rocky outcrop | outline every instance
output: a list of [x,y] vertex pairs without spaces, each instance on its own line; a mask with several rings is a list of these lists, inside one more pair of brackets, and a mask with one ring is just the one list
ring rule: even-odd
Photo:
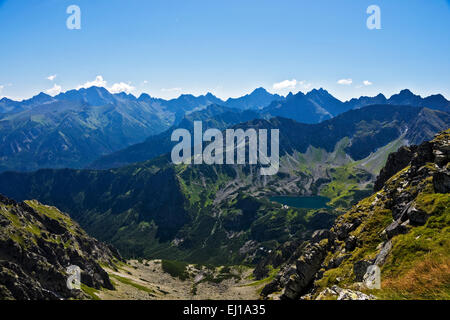
[[389,154],[385,167],[382,168],[379,175],[376,180],[374,184],[374,191],[379,191],[384,185],[386,181],[399,171],[407,166],[410,162],[413,156],[417,149],[417,146],[402,146],[397,152]]
[[100,263],[111,265],[122,259],[116,250],[90,237],[74,222],[65,214],[53,207],[43,205],[35,201],[28,201],[19,203],[0,195],[0,299],[9,299],[28,300],[81,298],[86,297],[81,290],[70,290],[67,286],[68,275],[65,270],[71,265],[78,266],[81,270],[81,282],[87,286],[98,289],[102,287],[112,289],[113,287],[106,271],[101,267]]
[[313,280],[315,275],[319,270],[322,263],[326,255],[326,243],[315,243],[313,244],[308,244],[303,250],[302,256],[296,261],[295,267],[295,272],[290,276],[289,280],[286,284],[284,291],[281,297],[283,299],[297,299],[304,293]]
[[319,300],[328,300],[332,298],[336,298],[336,300],[375,300],[376,298],[372,295],[368,295],[358,291],[346,289],[341,288],[337,286],[332,286],[331,288],[327,288],[320,292],[316,299]]

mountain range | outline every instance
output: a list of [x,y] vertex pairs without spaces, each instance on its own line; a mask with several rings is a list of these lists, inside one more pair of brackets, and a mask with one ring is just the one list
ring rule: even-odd
[[[378,104],[421,106],[448,112],[450,108],[450,103],[441,94],[422,98],[405,89],[387,100],[382,94],[372,98],[363,97],[345,102],[341,102],[323,89],[313,90],[307,93],[290,94],[286,97],[270,93],[261,87],[244,96],[223,101],[210,93],[197,97],[186,94],[171,100],[165,100],[142,94],[138,97],[124,93],[112,94],[104,88],[91,87],[68,91],[53,97],[42,93],[30,99],[18,102],[4,98],[0,100],[0,171],[30,171],[42,168],[81,168],[89,166],[106,168],[148,159],[167,149],[167,143],[159,144],[160,140],[169,135],[167,130],[185,126],[188,130],[193,120],[199,119],[204,121],[208,118],[214,123],[214,117],[225,126],[257,118],[266,119],[279,116],[305,123],[316,123],[329,119],[346,111],[364,106]],[[207,110],[208,105],[224,106],[223,112]],[[158,146],[150,151],[139,151],[147,147],[147,143]],[[131,153],[129,157],[123,154]]]
[[[91,87],[87,89],[71,90],[53,97],[42,93],[30,99],[19,102],[3,98],[0,103],[0,171],[12,170],[29,171],[41,168],[54,168],[65,167],[82,168],[99,157],[143,141],[150,136],[157,134],[178,123],[189,113],[206,107],[211,104],[225,103],[211,94],[195,97],[191,95],[181,95],[178,99],[166,100],[151,97],[144,93],[138,98],[126,93],[112,94],[103,87]],[[258,90],[244,98],[250,108],[258,102],[252,102],[254,97],[261,103],[261,95]],[[265,99],[277,98],[266,92]]]
[[[374,105],[380,99],[374,96],[373,100],[362,97],[359,103],[352,101],[343,103],[336,99],[324,89],[314,90],[305,95],[300,92],[295,95],[289,94],[284,101],[275,101],[265,108],[258,110],[250,110],[240,111],[215,105],[188,115],[177,125],[173,126],[161,134],[150,137],[143,142],[101,157],[88,166],[90,168],[105,169],[117,167],[136,162],[148,160],[163,153],[169,152],[176,143],[170,141],[171,133],[178,128],[183,128],[188,130],[192,133],[194,121],[203,121],[205,128],[217,128],[221,130],[238,123],[254,119],[270,119],[275,116],[296,120],[301,122],[314,124],[338,115],[346,111],[360,108],[367,105]],[[436,129],[445,127],[447,112],[438,113],[436,117],[430,109],[424,109],[424,113],[430,112],[430,116],[422,128],[411,131],[420,136],[412,138],[411,143],[419,142],[431,137],[430,132],[437,132]],[[448,101],[432,105],[434,110],[449,110],[449,108],[439,106],[450,105]],[[385,105],[395,105],[391,103],[400,100],[394,95],[392,100],[383,100]],[[429,123],[440,122],[434,129],[427,129]],[[409,91],[405,90],[400,93],[406,97],[410,96]],[[404,100],[405,105],[412,106],[413,100],[410,105]],[[416,121],[420,121],[426,117],[422,116]],[[439,117],[444,117],[442,122]],[[325,107],[334,113],[327,111]],[[318,132],[318,136],[323,136]],[[426,100],[430,100],[430,96]]]

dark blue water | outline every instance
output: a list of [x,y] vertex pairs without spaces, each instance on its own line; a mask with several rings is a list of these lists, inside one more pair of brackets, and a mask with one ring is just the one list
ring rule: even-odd
[[325,208],[327,207],[326,203],[331,200],[325,197],[319,196],[273,196],[269,200],[285,205],[298,208],[315,209]]

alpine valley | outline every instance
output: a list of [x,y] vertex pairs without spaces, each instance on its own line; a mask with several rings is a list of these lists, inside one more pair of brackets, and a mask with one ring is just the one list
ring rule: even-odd
[[[244,96],[224,101],[209,93],[202,96],[183,95],[171,100],[121,93],[113,94],[104,88],[92,87],[49,96],[42,93],[24,102],[0,99],[0,299],[301,299],[450,299],[450,102],[440,94],[423,98],[406,89],[388,98],[381,94],[342,102],[323,89],[280,96],[259,88]],[[195,121],[202,121],[204,129],[279,129],[280,168],[276,176],[259,175],[260,165],[193,165],[171,163],[170,153],[176,142],[171,142],[171,134],[178,127],[193,131]],[[82,269],[81,290],[69,291],[65,285],[67,265],[77,265]],[[371,290],[362,284],[371,265],[381,269],[381,288]]]

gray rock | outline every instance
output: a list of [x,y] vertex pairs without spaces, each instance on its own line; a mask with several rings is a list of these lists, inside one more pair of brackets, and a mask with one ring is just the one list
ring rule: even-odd
[[392,242],[393,241],[389,240],[383,246],[379,254],[376,256],[374,264],[380,266],[384,264],[388,255],[390,252],[392,248]]
[[334,286],[330,289],[335,292],[339,294],[337,300],[375,300],[376,298],[372,295],[368,295],[358,291],[346,289],[343,289],[336,286]]

